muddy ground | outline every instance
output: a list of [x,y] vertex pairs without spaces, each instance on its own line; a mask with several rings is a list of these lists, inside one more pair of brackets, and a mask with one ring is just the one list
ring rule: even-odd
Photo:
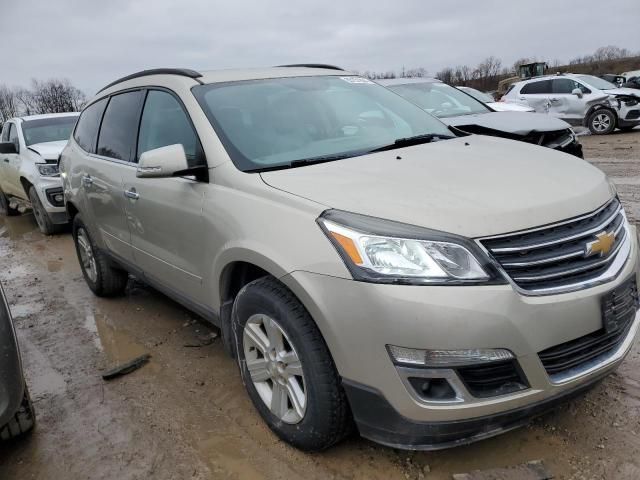
[[[99,300],[90,293],[82,277],[69,234],[46,238],[38,233],[31,215],[0,220],[0,280],[4,285],[13,311],[25,365],[27,379],[37,411],[37,429],[24,440],[0,445],[0,480],[53,479],[270,479],[274,478],[337,479],[449,479],[453,473],[514,465],[539,458],[560,479],[640,479],[640,350],[638,344],[620,369],[587,395],[534,422],[531,426],[470,446],[430,453],[396,451],[353,437],[324,453],[308,455],[284,445],[267,429],[247,399],[234,362],[225,356],[219,338],[211,340],[215,332],[197,322],[196,317],[158,292],[133,281],[125,298]],[[634,222],[640,220],[640,131],[601,137],[581,137],[587,159],[607,172],[614,180]],[[104,369],[148,351],[152,356],[150,363],[132,374],[107,383],[99,375]]]

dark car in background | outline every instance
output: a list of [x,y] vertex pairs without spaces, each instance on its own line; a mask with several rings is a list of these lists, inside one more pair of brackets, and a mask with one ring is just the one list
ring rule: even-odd
[[24,377],[20,355],[12,319],[7,300],[1,285],[0,286],[0,440],[9,440],[33,429],[35,422],[35,415]]

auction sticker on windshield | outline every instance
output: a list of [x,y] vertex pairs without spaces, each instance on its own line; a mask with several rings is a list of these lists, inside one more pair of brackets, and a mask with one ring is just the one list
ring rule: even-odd
[[351,76],[349,77],[339,77],[343,80],[349,83],[354,84],[372,84],[375,83],[366,78],[360,77],[355,77]]

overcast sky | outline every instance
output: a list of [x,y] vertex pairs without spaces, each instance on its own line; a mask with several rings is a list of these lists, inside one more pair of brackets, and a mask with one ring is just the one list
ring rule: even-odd
[[32,78],[68,78],[89,95],[116,78],[143,69],[165,66],[188,67],[202,70],[306,62],[330,63],[357,70],[394,70],[422,66],[433,74],[443,67],[461,64],[475,65],[486,56],[496,55],[508,66],[522,56],[535,56],[550,62],[592,53],[598,47],[609,44],[640,51],[640,0],[582,0],[578,2],[535,0],[525,2],[518,0],[441,0],[352,1],[314,0],[226,0],[0,0],[4,61],[0,73],[0,83],[27,86]]

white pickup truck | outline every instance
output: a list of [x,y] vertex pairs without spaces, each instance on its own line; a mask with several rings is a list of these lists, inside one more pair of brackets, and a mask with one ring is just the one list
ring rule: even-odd
[[32,209],[39,228],[44,235],[54,234],[68,221],[64,206],[64,197],[58,167],[58,158],[67,143],[78,117],[78,113],[63,113],[59,114],[36,115],[13,118],[5,122],[0,139],[0,213],[10,216],[25,212],[28,209]]

